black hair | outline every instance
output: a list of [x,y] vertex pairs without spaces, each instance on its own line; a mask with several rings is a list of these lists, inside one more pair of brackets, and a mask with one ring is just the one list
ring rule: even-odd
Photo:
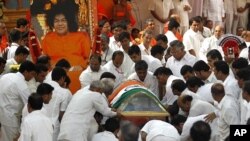
[[51,9],[47,11],[46,16],[46,21],[48,26],[52,29],[53,29],[54,25],[54,20],[56,16],[60,14],[64,15],[67,21],[68,27],[69,32],[76,32],[78,29],[78,21],[77,14],[79,9],[77,4],[73,1],[75,0],[65,0],[63,1],[58,1],[58,3],[57,4],[53,4],[51,5]]
[[116,28],[120,28],[124,30],[126,30],[126,28],[125,24],[121,21],[116,21],[118,22],[114,22],[111,26],[111,30],[114,30]]
[[141,51],[138,45],[133,45],[129,48],[128,53],[129,57],[130,56],[134,54],[140,55],[141,53]]
[[130,34],[129,33],[125,31],[125,32],[120,33],[118,39],[120,42],[124,39],[129,39],[130,41]]
[[181,103],[191,102],[193,99],[193,97],[189,95],[184,95],[181,101],[183,102]]
[[100,64],[102,62],[101,57],[99,54],[93,54],[90,56],[90,60],[93,59],[94,59],[98,61]]
[[28,105],[34,110],[40,110],[43,106],[43,100],[41,96],[35,93],[32,93],[28,98]]
[[190,87],[194,88],[196,86],[200,87],[204,85],[205,83],[199,78],[195,76],[190,77],[186,82],[186,84],[189,88]]
[[193,70],[196,71],[200,72],[201,71],[206,71],[206,72],[210,70],[210,68],[208,64],[202,60],[200,60],[196,62],[193,66]]
[[209,141],[211,137],[211,131],[212,133],[210,125],[207,122],[203,121],[198,121],[196,122],[192,125],[192,126],[190,130],[190,135],[193,141]]
[[66,72],[63,68],[59,67],[55,67],[52,71],[52,75],[51,73],[52,79],[54,81],[58,81],[62,78],[64,77],[64,79],[67,75]]
[[250,76],[249,73],[250,75],[250,70],[246,68],[242,69],[240,69],[237,73],[236,71],[236,76],[240,79],[244,79],[242,80],[246,81],[250,80]]
[[18,18],[20,19],[17,19],[16,23],[16,27],[19,28],[22,26],[26,26],[28,23],[27,19],[23,18]]
[[160,67],[156,69],[154,73],[155,77],[156,76],[164,74],[168,76],[173,75],[172,71],[168,68],[164,67]]
[[206,55],[207,59],[209,57],[213,59],[215,59],[222,60],[222,56],[220,52],[216,49],[213,49],[209,51]]
[[173,116],[171,120],[171,124],[174,125],[178,125],[182,123],[185,123],[187,119],[188,118],[182,115],[176,114],[178,115]]
[[244,91],[247,92],[250,96],[250,81],[245,81],[244,84],[243,89],[243,93]]
[[198,23],[201,23],[202,22],[200,18],[201,17],[196,16],[194,17],[192,17],[189,21],[189,25],[191,26],[194,21]]
[[47,55],[42,55],[37,58],[37,62],[35,63],[39,64],[43,64],[46,65],[48,63],[50,63],[48,62],[52,59]]
[[219,71],[222,72],[224,74],[229,74],[229,68],[228,64],[224,61],[216,61],[215,63],[214,61],[214,66],[218,72]]
[[151,54],[152,56],[156,56],[158,54],[163,54],[165,50],[162,46],[158,45],[154,45],[151,49]]
[[52,91],[55,89],[49,84],[45,83],[40,83],[42,84],[39,84],[37,88],[36,93],[42,96],[43,95],[49,94],[53,92]]
[[158,34],[155,39],[156,39],[156,41],[162,40],[162,41],[167,43],[168,42],[168,38],[163,34]]
[[142,70],[147,70],[148,69],[148,65],[146,61],[142,60],[139,61],[135,63],[135,68],[134,66],[135,70],[135,71]]
[[179,48],[184,48],[184,44],[180,41],[178,40],[173,40],[175,41],[171,41],[170,44],[171,49],[172,47]]
[[12,29],[9,34],[9,39],[11,43],[14,42],[18,42],[20,39],[21,41],[22,35],[21,31],[20,31],[16,29]]
[[246,68],[248,65],[248,60],[244,58],[241,57],[233,61],[232,66],[232,68],[239,69]]
[[175,28],[178,29],[176,28],[180,27],[180,25],[174,18],[170,18],[168,26],[168,29],[171,30]]
[[6,60],[2,57],[0,57],[0,64],[6,64]]
[[184,75],[189,72],[192,73],[194,72],[193,67],[192,67],[189,65],[186,65],[182,66],[182,67],[180,71],[181,75]]
[[122,51],[118,50],[114,52],[113,51],[112,60],[115,60],[116,56],[119,55],[123,57],[124,57],[124,53]]
[[116,118],[111,118],[107,119],[104,126],[106,131],[109,131],[113,133],[120,128],[120,123],[118,119]]
[[105,23],[110,22],[106,19],[101,19],[103,20],[98,21],[98,25],[101,29],[105,24]]
[[15,56],[17,56],[21,54],[25,55],[29,55],[29,50],[23,46],[20,45],[20,47],[19,45],[15,52]]
[[21,64],[19,70],[20,73],[24,73],[26,70],[28,72],[35,71],[35,65],[30,61],[27,60],[22,63]]
[[103,78],[107,78],[116,79],[116,77],[113,73],[107,72],[105,72],[101,74],[100,79],[101,80]]
[[68,60],[67,60],[63,58],[64,59],[61,59],[58,61],[57,62],[55,65],[57,67],[59,67],[69,69],[71,66]]
[[219,83],[216,83],[212,85],[211,89],[211,93],[217,95],[225,95],[225,90],[223,84]]
[[186,88],[187,87],[185,82],[181,79],[176,79],[175,81],[174,79],[171,85],[171,88],[180,91],[178,92],[183,92]]
[[42,72],[47,72],[48,70],[48,68],[43,64],[35,64],[36,72],[38,74]]

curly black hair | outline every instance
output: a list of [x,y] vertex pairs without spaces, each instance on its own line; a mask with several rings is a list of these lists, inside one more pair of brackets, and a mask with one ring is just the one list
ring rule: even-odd
[[79,9],[78,5],[76,4],[74,0],[64,0],[62,1],[58,1],[58,3],[54,5],[52,3],[51,9],[46,12],[46,21],[48,26],[52,29],[53,29],[54,25],[54,19],[56,15],[63,14],[65,17],[68,23],[68,26],[69,32],[76,32],[78,29],[78,20],[77,16]]

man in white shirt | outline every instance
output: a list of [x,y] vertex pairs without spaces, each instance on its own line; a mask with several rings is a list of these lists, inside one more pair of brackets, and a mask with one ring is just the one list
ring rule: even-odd
[[116,76],[115,85],[116,86],[117,86],[122,82],[125,80],[124,72],[123,71],[121,66],[123,62],[124,56],[123,52],[119,50],[118,50],[114,52],[112,58],[112,60],[108,62],[108,63],[103,66],[103,67],[107,72],[111,72],[112,73]]
[[224,28],[220,25],[217,25],[214,29],[214,35],[208,38],[205,38],[200,49],[199,56],[200,54],[200,59],[204,60],[205,61],[207,60],[206,55],[209,51],[213,49],[217,49],[222,55],[223,57],[224,55],[224,51],[223,53],[222,47],[217,45],[218,40],[222,37]]
[[190,54],[185,51],[184,50],[184,46],[182,42],[177,40],[170,42],[170,53],[173,55],[167,60],[166,67],[170,68],[174,75],[178,77],[182,77],[180,71],[182,67],[182,66],[187,65],[193,66],[196,61],[196,57]]
[[112,59],[112,55],[114,51],[109,46],[109,40],[110,40],[108,36],[109,35],[103,34],[101,34],[100,37],[100,44],[102,52],[101,53],[101,57],[102,63],[100,64],[104,65],[109,61]]
[[139,46],[140,50],[141,50],[141,54],[144,55],[150,55],[151,53],[151,51],[150,51],[152,47],[151,47],[150,43],[151,45],[151,41],[153,37],[153,32],[150,30],[145,30],[142,35],[142,42]]
[[103,84],[99,81],[93,81],[90,86],[89,90],[80,89],[73,97],[69,104],[67,109],[63,117],[61,122],[60,133],[58,139],[60,141],[68,140],[73,141],[87,141],[88,133],[90,126],[89,124],[94,115],[95,112],[97,111],[106,116],[115,116],[118,114],[117,113],[110,110],[112,109],[108,107],[103,104],[102,97],[101,93],[103,88]]
[[198,116],[204,114],[208,114],[214,112],[215,109],[213,105],[205,101],[200,100],[198,99],[194,99],[192,96],[188,95],[183,95],[179,97],[177,102],[179,106],[182,110],[188,114],[188,117]]
[[98,133],[94,135],[91,141],[118,141],[118,138],[116,136],[119,130],[120,126],[119,120],[118,120],[115,118],[110,118],[105,122],[104,129],[105,127],[105,131],[101,132]]
[[162,67],[161,61],[160,60],[148,55],[141,55],[141,53],[140,49],[137,45],[133,45],[129,48],[128,53],[131,59],[135,63],[141,60],[143,60],[147,62],[148,66],[148,71],[151,71],[153,74],[157,68]]
[[224,87],[221,83],[216,83],[212,86],[211,90],[214,100],[218,102],[219,116],[218,122],[220,138],[220,141],[224,141],[229,135],[230,131],[230,125],[235,125],[240,124],[240,110],[238,101],[231,95],[226,95]]
[[12,67],[12,65],[19,65],[26,60],[28,55],[29,55],[29,51],[24,47],[22,46],[18,46],[18,47],[15,51],[15,56],[13,56],[13,58],[8,59],[6,62],[5,68],[4,71],[5,74],[11,72],[15,72]]
[[225,23],[226,23],[225,25],[226,33],[232,34],[236,34],[236,31],[233,31],[233,25],[235,18],[233,18],[237,16],[237,0],[224,0],[225,16]]
[[139,141],[160,141],[158,140],[165,141],[178,141],[180,140],[180,136],[176,128],[172,125],[166,122],[159,120],[150,120],[144,125],[140,132]]
[[168,30],[165,34],[166,38],[167,36],[168,42],[168,46],[170,46],[170,42],[175,41],[173,40],[178,40],[176,36],[175,35],[178,30],[178,29],[180,26],[180,24],[173,18],[171,18],[168,24]]
[[246,105],[246,110],[247,108],[244,118],[245,123],[246,125],[246,120],[247,122],[250,117],[250,81],[248,80],[247,82],[246,80],[242,89],[243,91],[242,95],[244,100],[246,100],[247,104]]
[[54,87],[54,89],[53,93],[52,98],[48,104],[44,104],[44,107],[47,112],[47,116],[51,119],[52,122],[54,127],[53,140],[56,141],[59,133],[60,123],[61,120],[72,97],[72,95],[70,91],[69,90],[62,87],[64,84],[66,75],[67,75],[65,70],[64,69],[59,67],[55,67],[52,71],[52,81],[50,81],[47,83]]
[[195,73],[196,76],[206,83],[214,83],[218,82],[218,81],[213,72],[210,68],[209,65],[202,60],[197,61],[193,66],[193,69]]
[[231,95],[237,100],[239,99],[240,91],[240,89],[237,83],[237,81],[234,76],[235,75],[230,75],[229,72],[229,68],[228,64],[224,61],[218,61],[214,62],[214,74],[218,80],[219,80],[223,81],[223,85],[224,85],[226,91],[226,95]]
[[18,141],[53,141],[53,125],[51,121],[41,110],[43,106],[43,100],[42,96],[35,93],[34,93],[30,95],[28,99],[28,110],[30,114],[27,115],[23,121],[21,127],[21,132]]
[[158,95],[158,82],[156,78],[155,77],[152,72],[148,71],[148,64],[143,60],[141,60],[135,63],[135,73],[132,73],[128,78],[128,80],[137,80],[141,82],[156,95]]
[[151,13],[154,18],[154,19],[156,26],[156,30],[158,34],[162,34],[164,29],[162,28],[164,28],[164,24],[168,21],[170,15],[172,14],[174,7],[172,0],[163,0],[165,1],[159,0],[153,0],[153,1],[151,0],[149,4],[149,6],[148,11],[149,9]]
[[198,33],[199,23],[200,25],[201,21],[199,17],[194,17],[190,19],[190,29],[185,32],[183,36],[183,43],[185,47],[185,50],[189,52],[191,54],[199,58],[199,51],[201,46],[201,42],[203,39],[202,35]]
[[106,71],[105,70],[101,65],[101,61],[102,61],[100,56],[98,55],[91,55],[89,63],[89,66],[80,74],[79,79],[81,84],[81,88],[86,87],[84,86],[90,85],[91,82],[97,80],[99,80],[102,73]]
[[123,61],[122,66],[121,65],[123,72],[124,70],[124,74],[126,78],[131,74],[135,71],[134,70],[133,67],[130,66],[134,66],[134,62],[131,59],[128,54],[128,51],[130,47],[130,34],[127,32],[122,32],[119,36],[119,40],[121,43],[123,51],[124,57]]
[[161,67],[157,69],[154,74],[158,80],[158,85],[160,86],[159,91],[159,99],[161,100],[162,104],[167,105],[171,105],[177,100],[178,96],[173,94],[173,92],[171,88],[171,83],[172,85],[173,80],[180,79],[182,79],[181,78],[174,76],[172,72],[169,68]]
[[9,32],[10,40],[13,42],[8,46],[10,47],[7,47],[8,52],[7,53],[7,59],[10,59],[14,57],[15,55],[16,50],[19,46],[20,44],[21,46],[21,40],[22,34],[19,30],[15,29],[14,29],[12,30],[11,30],[10,34]]
[[26,83],[26,81],[28,81],[34,77],[35,73],[35,66],[32,62],[28,61],[24,61],[21,65],[19,69],[19,72],[6,74],[0,78],[1,91],[0,92],[0,116],[1,130],[2,134],[0,138],[1,141],[13,141],[14,138],[16,138],[19,132],[21,116],[21,112],[24,106],[27,102],[28,98],[31,93]]
[[[180,141],[185,141],[189,138],[190,134],[190,130],[193,124],[198,121],[205,121],[204,116],[205,118],[206,114],[202,115],[192,117],[188,117],[186,121],[183,126],[181,135],[180,137]],[[209,124],[212,130],[211,137],[211,141],[218,141],[219,137],[218,128],[218,118],[217,118],[211,122],[209,122]]]
[[119,41],[119,34],[123,31],[125,30],[124,24],[123,26],[121,22],[114,22],[111,27],[111,29],[113,34],[114,35],[110,37],[109,46],[113,51],[122,50],[121,43]]
[[37,64],[35,65],[36,69],[36,75],[31,80],[27,82],[27,84],[31,92],[34,93],[37,91],[37,88],[39,84],[43,83],[43,82],[45,79],[48,72],[48,69],[45,65],[41,64]]

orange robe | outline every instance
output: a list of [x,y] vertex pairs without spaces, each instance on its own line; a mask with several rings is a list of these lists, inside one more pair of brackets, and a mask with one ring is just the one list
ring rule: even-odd
[[[53,32],[49,32],[51,33],[46,34],[45,38],[42,41],[42,47],[43,53],[51,57],[51,62],[52,66],[54,66],[58,60],[62,59],[63,58],[67,59],[70,63],[72,67],[75,66],[81,66],[84,70],[87,66],[87,64],[89,57],[91,45],[90,39],[88,34],[83,32],[76,32],[68,33],[67,35],[61,36],[57,35],[57,33]],[[73,93],[80,89],[80,85],[79,76],[82,70],[77,70],[79,71],[69,71],[68,74],[71,80],[70,89]]]

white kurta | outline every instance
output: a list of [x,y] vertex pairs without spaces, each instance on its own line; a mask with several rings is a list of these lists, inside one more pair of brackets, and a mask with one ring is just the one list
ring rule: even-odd
[[[141,130],[142,131],[146,133],[147,133],[146,139],[147,141],[151,141],[155,137],[161,135],[167,138],[164,139],[168,139],[172,141],[172,140],[175,141],[179,141],[180,137],[180,136],[176,128],[172,125],[166,122],[159,120],[151,120],[147,122]],[[139,141],[141,141],[141,138],[139,138]]]
[[209,114],[215,111],[215,107],[211,104],[205,101],[200,100],[196,99],[193,99],[191,103],[191,107],[189,113],[189,115],[187,116],[192,117],[197,116],[205,114]]
[[35,78],[32,78],[31,80],[27,82],[27,84],[29,88],[32,93],[36,93],[37,88],[40,83],[41,82],[37,82]]
[[187,33],[184,33],[183,38],[183,43],[185,47],[185,50],[188,51],[193,49],[196,54],[196,57],[199,58],[199,51],[202,43],[201,42],[203,39],[202,35],[197,32],[197,33],[195,32],[191,29],[190,29],[185,32]]
[[104,69],[109,72],[115,75],[116,77],[115,82],[115,86],[119,85],[119,84],[125,80],[125,76],[123,71],[121,67],[121,65],[119,68],[115,67],[112,60],[110,61],[106,64],[103,66],[103,70]]
[[3,74],[4,73],[5,74],[11,72],[11,65],[18,65],[18,64],[14,58],[9,59],[7,60],[5,66]]
[[102,61],[102,65],[105,65],[108,61],[112,60],[112,56],[114,51],[113,52],[113,48],[112,50],[110,47],[104,51],[101,56]]
[[19,46],[17,43],[11,43],[11,45],[7,48],[9,48],[7,56],[7,60],[8,59],[14,58],[16,50]]
[[119,141],[112,132],[107,131],[103,131],[103,132],[98,133],[93,136],[92,141]]
[[[172,9],[174,9],[174,5],[172,0],[163,0],[165,1],[159,0],[151,0],[149,4],[149,6],[148,10],[153,11],[161,18],[163,19],[167,19],[169,16],[171,8]],[[161,22],[154,18],[155,23],[156,25],[155,24],[155,29],[157,32],[159,34],[163,33],[164,28],[164,24],[166,23],[161,23]]]
[[153,74],[157,68],[162,67],[162,64],[160,60],[153,57],[154,56],[146,55],[141,55],[141,60],[147,61],[146,62],[148,65],[148,71],[151,71]]
[[85,87],[86,86],[92,84],[90,83],[96,80],[99,80],[101,75],[103,74],[101,73],[105,72],[105,70],[101,65],[99,71],[97,72],[93,72],[90,67],[89,65],[80,75],[79,78],[81,84],[81,88]]
[[175,40],[179,40],[177,38],[172,31],[168,30],[165,34],[166,38],[167,36],[168,42],[168,47],[170,47],[170,42],[174,41]]
[[221,101],[220,102],[218,106],[218,107],[220,111],[220,116],[218,122],[220,138],[220,141],[224,141],[229,135],[230,129],[230,125],[235,125],[240,124],[240,114],[239,103],[230,95],[225,95]]
[[141,82],[149,89],[158,97],[158,82],[156,78],[153,74],[152,72],[148,71],[146,76],[144,80],[145,81],[141,81],[136,73],[132,73],[128,78],[128,80],[137,80]]
[[134,67],[135,64],[131,59],[128,54],[124,51],[123,50],[124,56],[123,62],[121,66],[124,73],[124,75],[126,78],[131,74],[134,72],[135,72]]
[[230,75],[228,75],[226,79],[225,79],[223,83],[225,91],[225,92],[227,95],[231,95],[236,99],[237,99],[238,101],[239,97],[241,91],[238,84],[236,78],[235,80],[234,76]]
[[26,116],[21,126],[21,132],[18,141],[52,141],[53,133],[53,126],[51,120],[46,116],[39,110],[37,110],[30,113],[30,114]]
[[213,84],[214,83],[209,83],[204,85],[200,87],[199,87],[196,93],[199,97],[201,101],[202,100],[208,102],[212,104],[214,101],[213,96],[212,98],[211,88]]
[[224,4],[223,0],[204,0],[203,8],[203,12],[204,16],[213,21],[214,27],[217,25],[222,25],[222,17],[225,17],[225,13]]
[[[182,132],[180,137],[180,141],[187,141],[188,137],[189,139],[190,134],[190,130],[194,123],[201,120],[201,121],[205,121],[204,117],[207,116],[205,115],[207,114],[193,117],[188,117],[186,121],[183,126]],[[217,118],[212,121],[214,122],[209,122],[209,124],[212,130],[211,137],[210,141],[218,141],[219,137],[218,128],[218,118]]]
[[106,106],[105,105],[101,99],[103,98],[101,94],[99,93],[88,90],[81,89],[75,94],[70,102],[61,122],[60,133],[58,139],[59,140],[64,140],[62,139],[73,141],[87,141],[88,131],[90,127],[90,122],[92,118],[93,120],[94,113],[97,111],[101,113],[106,116],[114,116],[117,114],[114,112],[112,112],[110,108]]
[[115,40],[114,36],[113,36],[111,37],[110,38],[109,47],[114,51],[120,50],[123,51],[123,50],[122,46],[120,42]]
[[147,50],[143,43],[142,42],[139,46],[139,47],[141,51],[141,55],[151,55],[151,45]]
[[178,76],[176,77],[181,77],[182,79],[182,76],[180,72],[181,68],[185,65],[188,65],[193,66],[196,61],[197,61],[196,57],[186,52],[182,59],[181,60],[177,60],[172,56],[167,60],[166,67],[170,68],[173,73],[173,75]]
[[233,30],[233,26],[234,16],[237,15],[237,0],[224,0],[225,15],[226,15],[225,21],[226,25],[225,23],[226,34],[227,33],[235,34]]

